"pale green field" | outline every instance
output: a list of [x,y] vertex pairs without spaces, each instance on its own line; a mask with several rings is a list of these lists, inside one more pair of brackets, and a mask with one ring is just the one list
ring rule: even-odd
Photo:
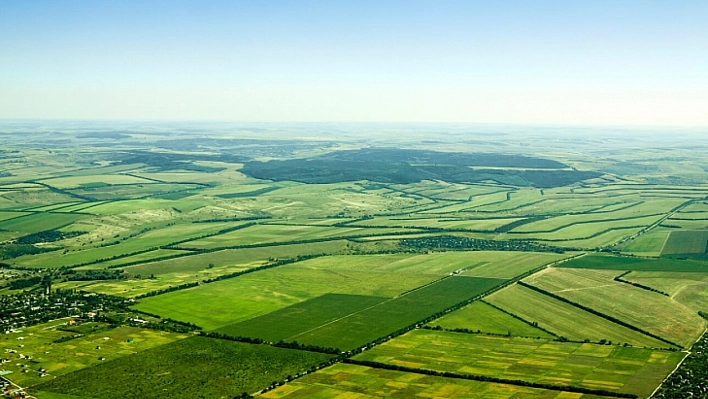
[[671,231],[672,230],[660,227],[657,227],[645,233],[630,241],[622,248],[622,252],[639,256],[657,257],[661,255],[661,251]]
[[511,316],[481,301],[476,301],[461,309],[457,310],[428,324],[432,327],[438,326],[444,329],[467,329],[474,332],[487,333],[515,336],[528,337],[553,338],[553,336],[545,332]]
[[96,183],[113,185],[122,184],[152,184],[155,182],[145,179],[137,178],[132,176],[120,174],[99,174],[97,175],[89,175],[53,178],[41,180],[41,182],[54,187],[64,189],[76,188]]
[[581,304],[664,338],[688,347],[705,331],[706,321],[682,304],[666,296],[612,280],[618,271],[604,271],[588,269],[549,268],[523,280],[529,284]]
[[497,228],[521,219],[519,218],[502,218],[496,219],[492,218],[486,219],[455,219],[449,218],[377,218],[358,222],[350,224],[350,226],[368,226],[385,227],[389,226],[418,227],[448,229],[460,229],[475,230],[492,231]]
[[618,392],[635,394],[641,397],[648,397],[685,356],[685,353],[675,353],[657,350],[585,343],[568,343],[554,342],[547,339],[498,337],[425,330],[414,330],[354,357],[357,360],[365,360],[407,367],[494,377],[506,379],[607,390]]
[[672,299],[686,306],[696,312],[699,311],[708,312],[708,273],[676,272],[664,272],[634,271],[623,278],[658,290],[666,293],[670,295]]
[[634,346],[664,348],[671,345],[619,325],[573,306],[518,285],[513,285],[490,295],[484,299],[492,304],[520,317],[529,322],[537,322],[539,326],[556,334],[573,340],[582,341],[587,339],[594,343],[603,339],[615,343],[628,343]]
[[567,225],[556,230],[547,232],[525,233],[518,233],[510,232],[503,236],[506,238],[520,238],[542,240],[550,240],[563,241],[573,239],[589,238],[594,235],[613,229],[618,229],[634,227],[645,227],[650,225],[661,219],[662,215],[654,215],[652,216],[643,216],[631,219],[590,222],[571,225]]
[[307,375],[260,396],[266,399],[299,399],[303,398],[318,399],[327,399],[331,398],[344,399],[407,398],[485,399],[603,399],[597,396],[545,390],[518,386],[430,376],[339,363],[332,366]]

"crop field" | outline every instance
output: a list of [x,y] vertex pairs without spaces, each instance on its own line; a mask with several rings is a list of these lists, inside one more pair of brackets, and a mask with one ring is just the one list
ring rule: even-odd
[[661,255],[661,252],[668,237],[671,232],[671,230],[662,227],[658,227],[627,242],[622,248],[622,252],[626,254],[632,254],[636,256],[657,257]]
[[334,398],[412,398],[416,397],[460,399],[515,399],[519,398],[536,399],[604,399],[600,396],[545,390],[518,386],[439,377],[346,364],[337,364],[330,367],[305,376],[290,383],[261,395],[265,399],[294,399],[313,398],[317,399]]
[[705,320],[683,305],[666,296],[612,280],[614,272],[582,269],[556,269],[550,268],[525,279],[526,283],[588,307],[654,334],[687,347],[702,334],[706,325]]
[[460,230],[467,230],[490,231],[515,221],[520,220],[520,218],[505,218],[497,219],[493,218],[485,219],[442,218],[376,218],[369,220],[365,220],[350,224],[350,226],[394,227],[412,227]]
[[619,257],[602,254],[590,254],[558,265],[559,268],[570,268],[587,269],[633,271],[655,271],[678,272],[708,272],[708,264],[704,262],[689,260],[655,259],[651,259],[627,257]]
[[41,182],[53,187],[64,189],[87,187],[99,187],[107,185],[145,184],[150,184],[155,183],[149,180],[123,174],[100,174],[98,175],[89,175],[53,178],[40,180]]
[[661,252],[661,255],[692,254],[705,254],[708,250],[708,231],[672,231],[669,236]]
[[495,308],[487,303],[479,301],[476,301],[461,309],[457,310],[430,323],[429,326],[434,327],[438,326],[444,329],[452,330],[459,329],[464,329],[475,332],[514,336],[548,338],[553,338],[552,335]]
[[379,297],[335,294],[327,294],[248,320],[221,328],[216,331],[231,336],[257,337],[267,341],[276,342],[281,340],[292,341],[294,337],[341,318],[360,311],[380,303],[388,299]]
[[708,313],[708,273],[674,272],[663,272],[637,271],[622,277],[626,280],[644,285],[668,294],[674,300],[686,306],[696,312],[701,311]]
[[416,330],[403,335],[356,356],[355,359],[415,368],[485,376],[565,386],[573,386],[635,394],[642,397],[650,395],[654,389],[676,366],[686,354],[647,349],[585,343],[556,342],[545,339],[497,337],[423,330]]
[[555,334],[572,340],[598,342],[627,343],[634,346],[642,347],[663,348],[670,347],[669,344],[635,331],[563,302],[536,292],[519,285],[513,285],[488,296],[485,300],[509,313],[513,314],[530,323],[536,322],[538,326]]
[[[353,257],[351,265],[340,265],[341,257],[327,257],[283,266],[176,292],[145,299],[135,308],[151,313],[179,320],[192,322],[206,329],[214,329],[254,317],[328,293],[377,296],[390,298],[434,281],[455,269],[454,265],[442,273],[419,273],[420,269],[440,267],[434,262],[427,264],[421,260],[411,262],[412,272],[402,268],[397,271],[383,270],[368,270],[360,268],[385,267],[387,260],[385,256]],[[402,258],[393,256],[392,263]],[[412,254],[403,257],[413,258]],[[441,258],[432,256],[433,260]]]
[[87,395],[96,399],[120,399],[128,397],[156,398],[173,397],[236,397],[244,392],[253,393],[275,381],[282,381],[288,376],[303,372],[328,360],[328,355],[272,347],[264,345],[256,345],[199,337],[192,337],[146,351],[65,375],[37,386],[37,390],[72,395]]
[[425,318],[463,301],[470,299],[502,284],[505,280],[500,279],[454,276],[433,284],[357,312],[320,327],[292,337],[297,342],[347,350],[353,349],[385,336],[389,333],[409,326]]
[[297,241],[312,240],[353,236],[371,235],[391,233],[404,230],[400,229],[368,229],[352,227],[342,228],[321,226],[266,225],[262,224],[231,232],[180,244],[179,247],[186,248],[208,249],[213,248],[229,247]]
[[68,225],[86,217],[82,215],[63,213],[48,213],[36,213],[0,222],[0,229],[8,231],[16,232],[20,234],[28,234],[40,231],[54,229]]
[[542,240],[546,240],[565,241],[573,239],[581,239],[596,235],[610,230],[625,229],[637,227],[646,227],[656,222],[661,219],[661,215],[656,215],[652,216],[641,216],[636,218],[605,221],[595,221],[562,226],[557,229],[530,233],[518,233],[511,232],[506,234],[515,238],[522,238]]
[[[155,347],[186,338],[185,335],[126,327],[110,328],[99,323],[85,323],[81,327],[96,327],[95,332],[67,340],[77,333],[62,331],[58,327],[67,328],[65,319],[35,326],[0,337],[0,346],[3,350],[3,357],[11,357],[11,362],[0,365],[0,369],[12,371],[11,377],[14,382],[21,385],[35,385],[45,380]],[[40,368],[46,369],[47,376],[41,378]],[[7,350],[15,350],[17,353],[8,353]],[[66,340],[60,343],[56,341],[61,339]],[[21,371],[28,368],[28,372]],[[93,331],[89,328],[85,331]]]

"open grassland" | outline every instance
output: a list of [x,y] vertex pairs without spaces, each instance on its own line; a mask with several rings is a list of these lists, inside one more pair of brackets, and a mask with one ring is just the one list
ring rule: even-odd
[[526,283],[620,320],[631,325],[684,346],[689,346],[705,331],[706,321],[683,305],[666,296],[612,280],[616,272],[582,269],[562,269],[550,268],[524,279]]
[[78,270],[100,269],[113,268],[118,266],[149,262],[159,259],[177,256],[178,255],[185,255],[184,251],[167,249],[158,249],[130,256],[123,257],[93,264],[76,268]]
[[192,397],[229,398],[239,396],[244,392],[253,393],[267,387],[273,381],[282,381],[290,375],[301,373],[328,360],[329,356],[316,353],[278,348],[265,345],[256,345],[199,337],[192,337],[146,351],[65,375],[37,386],[37,390],[73,395],[89,395],[93,398],[100,399]]
[[620,344],[628,343],[634,346],[664,348],[671,345],[620,325],[566,303],[536,292],[519,285],[513,285],[491,295],[484,300],[531,323],[536,323],[539,327],[552,332],[559,336],[578,341],[588,340],[594,342],[605,341]]
[[705,254],[708,250],[708,231],[672,231],[669,236],[661,252],[661,255],[692,254]]
[[[206,329],[213,329],[261,315],[300,302],[328,293],[377,296],[390,298],[441,278],[442,274],[401,271],[385,271],[361,270],[340,265],[341,259],[334,257],[329,262],[317,259],[291,264],[201,286],[146,299],[137,305],[137,309],[179,320],[192,322]],[[386,258],[374,258],[377,264],[386,263]],[[363,264],[354,258],[355,266]],[[314,261],[320,261],[319,267],[315,267]]]
[[655,271],[678,272],[708,272],[708,263],[699,261],[687,260],[655,259],[648,259],[628,257],[619,257],[603,254],[591,254],[560,264],[556,267],[563,268],[578,268],[587,269],[633,271]]
[[475,262],[472,268],[464,274],[468,276],[502,278],[510,279],[540,267],[572,256],[574,253],[559,254],[510,251],[474,251],[468,253],[471,260]]
[[[77,332],[60,331],[57,327],[72,328],[66,325],[67,319],[26,328],[16,333],[6,334],[0,337],[0,348],[17,351],[14,353],[3,352],[3,357],[10,357],[11,361],[0,366],[0,368],[13,372],[9,377],[16,383],[22,386],[33,385],[55,377],[101,363],[172,342],[187,337],[178,334],[127,327],[109,328],[101,323],[86,323],[80,327],[88,334],[71,339]],[[48,376],[41,377],[40,368],[46,369]],[[20,355],[31,356],[31,359],[21,359]],[[30,372],[22,372],[26,367]],[[107,360],[98,360],[103,357]],[[59,340],[64,342],[54,342]]]
[[413,398],[488,399],[602,399],[598,396],[545,390],[518,386],[439,377],[346,364],[337,364],[308,375],[262,395],[264,399],[341,398],[371,399],[378,398]]
[[188,184],[164,184],[151,182],[152,184],[118,185],[87,187],[68,190],[71,194],[96,201],[102,201],[124,199],[137,199],[149,197],[153,197],[169,199],[179,199],[184,198],[192,194],[192,190],[196,190],[202,187],[198,185]]
[[474,332],[526,337],[554,338],[553,336],[542,330],[537,328],[495,308],[484,302],[476,301],[461,309],[457,310],[430,323],[429,326],[434,327],[438,326],[444,329],[452,330],[457,329],[466,329]]
[[354,313],[318,328],[288,338],[298,342],[313,345],[350,350],[361,346],[420,321],[459,303],[484,293],[502,284],[505,280],[500,279],[454,276],[425,287]]
[[178,247],[204,249],[243,246],[298,241],[325,239],[352,236],[360,236],[391,233],[405,230],[399,229],[369,229],[352,227],[306,226],[260,224],[244,229],[184,243]]
[[565,386],[571,386],[635,394],[641,397],[648,397],[686,354],[647,349],[585,343],[567,343],[555,342],[544,339],[496,337],[424,330],[416,330],[403,335],[356,356],[355,359],[415,368],[485,376]]
[[256,337],[267,341],[276,342],[282,340],[291,341],[291,337],[302,334],[318,327],[385,301],[388,298],[354,295],[326,294],[267,314],[222,328],[216,331],[231,336]]
[[418,212],[425,215],[430,214],[450,214],[463,213],[467,214],[471,212],[474,213],[477,207],[480,207],[484,205],[498,203],[507,201],[507,195],[512,190],[505,190],[500,192],[498,190],[491,193],[478,195],[467,201],[446,206],[438,207],[428,210],[423,210]]
[[640,271],[638,272],[633,272],[623,277],[626,280],[652,288],[668,294],[671,298],[696,312],[701,311],[708,313],[708,273],[674,272],[658,272]]

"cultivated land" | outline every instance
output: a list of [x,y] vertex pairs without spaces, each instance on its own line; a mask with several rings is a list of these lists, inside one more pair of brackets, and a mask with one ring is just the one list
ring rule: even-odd
[[[546,132],[472,134],[466,127],[408,128],[315,127],[135,126],[59,124],[52,129],[23,122],[0,122],[0,334],[8,352],[0,353],[0,373],[42,399],[137,397],[237,397],[266,390],[263,397],[387,397],[596,399],[601,396],[572,391],[583,388],[647,397],[706,328],[703,312],[708,312],[708,183],[708,171],[698,134],[679,144],[643,142],[644,133],[626,141],[621,134],[568,136]],[[453,371],[450,377],[427,375],[415,367]],[[468,380],[469,375],[502,378],[496,383]],[[368,367],[340,362],[375,359]],[[398,371],[387,369],[396,364],[412,366]],[[532,388],[521,383],[556,385]]]
[[543,339],[494,337],[435,331],[417,330],[406,334],[355,357],[354,360],[365,360],[419,369],[424,369],[485,376],[514,380],[598,389],[648,396],[663,379],[666,374],[672,371],[686,354],[654,350],[582,343],[555,342]]

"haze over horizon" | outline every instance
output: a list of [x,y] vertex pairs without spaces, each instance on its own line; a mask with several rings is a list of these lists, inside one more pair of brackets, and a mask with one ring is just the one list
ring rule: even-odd
[[628,1],[569,2],[555,1],[361,1],[357,2],[159,1],[143,2],[17,1],[0,3],[0,118],[50,119],[222,120],[272,122],[429,122],[588,125],[708,126],[708,24],[708,2]]

